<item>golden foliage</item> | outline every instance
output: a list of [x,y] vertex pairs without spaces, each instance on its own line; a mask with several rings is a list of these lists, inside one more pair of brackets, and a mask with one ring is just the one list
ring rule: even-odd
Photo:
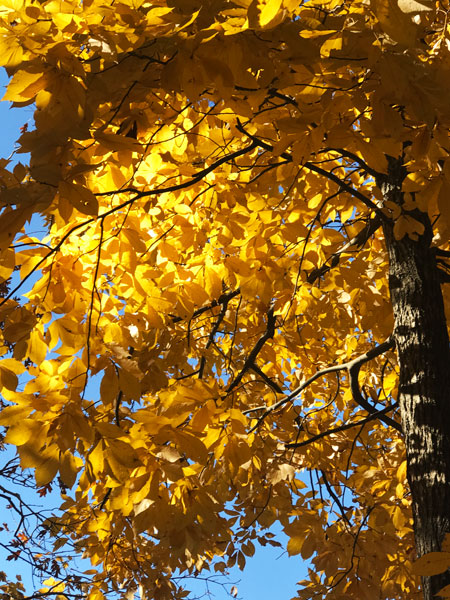
[[[435,224],[435,244],[448,251],[450,165],[449,144],[450,55],[445,3],[428,1],[266,0],[148,1],[8,0],[0,8],[0,61],[11,77],[4,99],[19,107],[34,105],[35,125],[19,137],[20,152],[30,154],[28,166],[0,163],[0,276],[4,282],[18,270],[0,308],[4,344],[0,375],[5,405],[0,420],[24,467],[34,469],[37,487],[60,478],[64,491],[61,517],[55,531],[57,549],[67,539],[98,568],[84,589],[88,600],[100,599],[111,590],[139,589],[148,600],[185,597],[170,575],[242,567],[257,545],[272,542],[267,528],[277,520],[290,538],[287,551],[311,560],[310,578],[302,582],[297,598],[416,598],[418,591],[411,570],[413,539],[403,443],[394,412],[398,369],[391,349],[357,363],[364,405],[350,391],[351,361],[390,338],[392,319],[381,218],[395,218],[395,237],[417,239],[424,231],[415,211],[427,211]],[[382,205],[380,190],[390,157],[403,153],[408,172],[403,207]],[[47,226],[45,237],[34,237],[26,223],[38,213]],[[48,579],[43,590],[62,594],[64,583]],[[39,275],[20,302],[15,297],[33,274]]]

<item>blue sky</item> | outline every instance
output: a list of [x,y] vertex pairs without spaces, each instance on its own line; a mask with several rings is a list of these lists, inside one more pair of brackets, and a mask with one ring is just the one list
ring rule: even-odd
[[[289,557],[283,550],[267,546],[257,547],[254,557],[249,558],[244,572],[240,572],[237,568],[230,571],[229,583],[225,586],[210,584],[209,589],[211,599],[222,600],[229,600],[231,597],[229,593],[232,584],[236,585],[238,589],[238,599],[247,600],[289,600],[296,595],[296,582],[306,576],[306,565],[300,557]],[[15,141],[20,135],[20,128],[26,123],[32,128],[32,109],[28,107],[11,109],[9,102],[0,102],[0,121],[2,134],[0,138],[0,158],[8,158],[13,151]],[[31,592],[31,582],[29,570],[26,565],[22,565],[18,562],[5,562],[5,557],[0,547],[0,570],[5,570],[11,577],[20,572],[24,581],[29,586],[26,591]],[[194,595],[201,596],[205,591],[205,583],[199,582],[191,586],[189,580],[189,587],[193,587]],[[6,72],[0,68],[0,94],[3,95],[7,79]],[[280,529],[272,528],[281,543],[286,544],[287,539]],[[30,497],[30,500],[45,506],[45,501],[53,504],[52,497],[43,500]],[[13,155],[12,161],[25,163],[27,158],[23,155]],[[7,459],[7,452],[0,454],[0,469]],[[7,518],[7,514],[0,498],[0,509],[2,513],[2,520]]]

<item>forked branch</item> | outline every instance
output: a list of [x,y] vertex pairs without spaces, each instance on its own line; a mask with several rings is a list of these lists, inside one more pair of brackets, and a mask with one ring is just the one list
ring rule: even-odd
[[288,395],[269,407],[261,406],[249,409],[243,413],[248,414],[262,410],[262,414],[250,431],[251,432],[258,428],[264,419],[269,415],[294,399],[303,391],[319,378],[331,373],[343,370],[347,370],[351,389],[354,401],[372,415],[375,415],[388,426],[392,427],[401,433],[402,429],[401,425],[393,419],[386,415],[384,411],[379,411],[368,402],[363,396],[359,387],[358,376],[362,365],[394,347],[394,341],[392,337],[376,347],[348,362],[333,366],[320,370],[300,385]]

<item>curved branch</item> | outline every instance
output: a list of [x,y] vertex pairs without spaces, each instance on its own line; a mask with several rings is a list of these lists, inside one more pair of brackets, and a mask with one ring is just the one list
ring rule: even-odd
[[254,140],[251,144],[239,150],[223,156],[208,167],[201,170],[188,180],[179,184],[154,189],[146,191],[140,191],[135,188],[127,188],[105,192],[97,193],[94,196],[111,196],[120,193],[134,193],[133,197],[99,215],[90,218],[74,226],[62,236],[58,243],[53,247],[49,251],[18,284],[14,288],[0,303],[0,307],[15,294],[32,275],[40,269],[47,259],[59,250],[67,239],[77,230],[93,223],[99,219],[105,219],[106,217],[131,205],[139,198],[162,194],[181,190],[189,187],[200,181],[208,174],[224,163],[235,159],[249,152],[258,147],[258,143]]
[[251,428],[250,433],[259,427],[260,423],[270,414],[292,400],[319,378],[330,373],[342,370],[347,370],[349,375],[350,385],[355,402],[373,415],[377,415],[385,424],[394,428],[401,433],[402,429],[401,425],[389,417],[385,416],[383,411],[378,411],[371,405],[367,401],[362,395],[359,389],[358,377],[359,371],[362,365],[367,362],[389,350],[394,348],[394,341],[392,335],[389,339],[360,356],[348,362],[326,368],[317,372],[307,380],[301,384],[292,392],[287,397],[283,398],[270,407],[263,406],[257,407],[243,411],[246,415],[259,410],[264,410],[263,414],[259,417],[256,424]]
[[382,222],[378,214],[374,218],[369,220],[365,227],[356,235],[337,251],[330,256],[321,266],[311,271],[307,277],[307,281],[311,284],[324,275],[333,268],[339,264],[341,256],[353,246],[356,246],[362,248],[370,236],[381,226]]
[[[349,380],[353,398],[357,404],[371,414],[377,413],[377,411],[363,396],[360,390],[358,379],[359,372],[362,365],[373,357],[373,356],[365,358],[370,352],[374,352],[374,350],[379,350],[382,345],[377,347],[377,348],[354,360],[348,368]],[[392,418],[383,415],[379,419],[386,424],[392,427],[401,433],[403,432],[401,425]],[[385,350],[392,349],[394,346],[394,342],[392,337],[385,343]]]
[[[316,173],[337,184],[340,188],[361,201],[369,208],[377,214],[385,221],[389,218],[382,213],[377,205],[369,198],[351,186],[334,174],[320,167],[309,161],[306,161],[302,166],[307,169]],[[246,131],[242,123],[238,120],[236,128],[250,139],[258,146],[268,151],[273,151],[273,145],[259,139]],[[293,158],[288,152],[283,152],[280,156],[289,162],[293,162]]]
[[321,433],[301,442],[296,442],[285,444],[285,449],[293,449],[306,446],[327,436],[355,427],[362,425],[378,418],[382,420],[388,412],[392,411],[397,407],[397,403],[384,408],[371,414],[367,417],[361,420],[355,422],[344,424]]

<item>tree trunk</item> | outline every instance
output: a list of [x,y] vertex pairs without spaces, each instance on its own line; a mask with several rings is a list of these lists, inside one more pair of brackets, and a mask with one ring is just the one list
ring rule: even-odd
[[[427,214],[415,210],[409,214],[424,225],[425,229],[416,242],[405,235],[401,240],[395,240],[392,223],[385,223],[384,231],[389,257],[389,284],[394,316],[394,333],[399,363],[399,401],[407,455],[408,479],[411,491],[417,556],[432,551],[440,551],[444,535],[450,531],[450,350],[444,306],[435,252],[431,247],[432,228]],[[406,172],[400,160],[391,160],[388,176],[380,184],[384,199],[392,201],[401,206],[403,202],[401,188]],[[432,600],[434,595],[444,586],[450,584],[450,571],[443,574],[431,577],[423,577],[423,600]]]

